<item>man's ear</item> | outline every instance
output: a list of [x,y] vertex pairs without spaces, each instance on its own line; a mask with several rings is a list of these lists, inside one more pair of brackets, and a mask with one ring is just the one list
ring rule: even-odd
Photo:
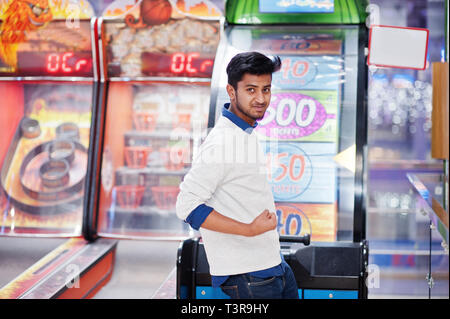
[[227,83],[226,89],[231,101],[235,100],[236,93],[234,87],[232,85],[228,84]]

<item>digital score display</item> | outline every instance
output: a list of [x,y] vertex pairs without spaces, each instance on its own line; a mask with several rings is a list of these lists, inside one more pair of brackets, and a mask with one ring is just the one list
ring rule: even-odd
[[214,57],[206,57],[198,52],[193,52],[187,53],[179,52],[171,54],[163,54],[159,53],[143,52],[141,57],[142,59],[142,73],[147,76],[176,77],[189,77],[208,78],[212,76],[212,73],[214,61]]
[[18,52],[18,66],[16,71],[10,74],[16,76],[53,76],[84,77],[93,77],[93,64],[91,51],[87,52]]

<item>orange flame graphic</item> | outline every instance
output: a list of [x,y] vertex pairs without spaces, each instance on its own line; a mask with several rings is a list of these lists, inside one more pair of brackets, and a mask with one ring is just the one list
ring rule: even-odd
[[221,16],[220,12],[217,12],[214,7],[209,7],[207,4],[202,1],[198,3],[194,4],[190,6],[187,6],[185,1],[183,0],[177,0],[176,6],[180,11],[191,14],[199,16]]
[[48,0],[13,0],[4,14],[4,20],[0,28],[0,59],[15,70],[17,66],[17,48],[20,43],[26,41],[26,32],[36,30],[44,25],[52,19],[52,13],[49,7]]

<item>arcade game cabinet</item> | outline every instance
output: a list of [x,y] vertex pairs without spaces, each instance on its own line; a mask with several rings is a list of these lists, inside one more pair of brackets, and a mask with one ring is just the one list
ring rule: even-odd
[[[209,126],[214,126],[223,106],[229,99],[225,89],[227,81],[225,67],[235,54],[246,51],[258,51],[269,55],[279,55],[282,61],[282,70],[273,74],[271,104],[256,129],[267,157],[268,177],[274,195],[282,253],[295,273],[300,298],[326,299],[331,298],[367,298],[366,280],[368,261],[368,246],[365,240],[365,171],[367,70],[364,51],[367,40],[365,1],[319,0],[302,4],[294,1],[228,0],[225,7],[226,20],[213,74]],[[201,239],[196,238],[185,241],[179,248],[177,271],[177,298],[227,298],[219,289],[212,289],[207,260]]]
[[[88,213],[87,191],[90,181],[90,165],[93,141],[92,126],[94,114],[96,110],[98,89],[93,28],[95,24],[94,12],[88,1],[61,1],[57,3],[49,1],[25,1],[10,0],[0,2],[0,165],[1,169],[0,188],[0,236],[31,237],[63,237],[72,238],[34,266],[34,269],[13,284],[8,286],[2,298],[82,297],[91,294],[90,285],[86,285],[75,293],[67,289],[63,266],[68,260],[82,272],[91,266],[91,257],[98,261],[107,255],[111,258],[116,244],[109,241],[100,241],[95,245],[89,245],[83,238],[83,223]],[[71,17],[74,8],[79,9],[76,21]],[[53,280],[48,280],[53,272]]]
[[208,118],[211,77],[219,38],[221,11],[209,1],[191,1],[173,0],[153,1],[136,1],[115,1],[106,8],[99,22],[101,70],[102,89],[100,95],[101,100],[97,128],[98,143],[94,163],[93,193],[93,209],[91,237],[100,236],[116,238],[147,239],[186,239],[189,235],[189,228],[175,216],[175,205],[180,183],[189,166],[193,153],[206,132]]

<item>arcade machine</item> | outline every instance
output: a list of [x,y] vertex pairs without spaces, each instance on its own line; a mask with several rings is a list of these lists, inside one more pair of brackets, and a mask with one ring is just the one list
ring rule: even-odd
[[[279,55],[282,61],[282,70],[273,74],[271,104],[256,129],[267,158],[268,176],[275,200],[281,248],[286,261],[291,265],[296,277],[300,298],[351,298],[367,298],[366,278],[368,262],[368,246],[365,240],[365,190],[366,100],[366,68],[364,50],[367,39],[364,1],[318,0],[303,4],[294,1],[228,0],[225,7],[226,21],[223,37],[219,46],[213,78],[209,126],[214,126],[223,106],[229,99],[225,89],[227,81],[225,70],[227,64],[235,54],[245,51],[258,51],[268,55]],[[177,298],[226,298],[220,289],[212,289],[207,261],[202,243],[196,238],[185,241],[178,251]]]
[[[94,141],[92,124],[97,105],[98,87],[94,38],[94,12],[88,1],[23,1],[11,0],[0,2],[0,114],[0,165],[1,169],[0,190],[0,235],[20,237],[61,237],[72,238],[46,256],[0,291],[1,298],[78,298],[90,296],[106,282],[111,271],[115,242],[110,240],[103,240],[90,244],[82,238],[84,232],[83,225],[88,212],[87,191],[90,180],[89,165]],[[73,278],[70,273],[82,281],[83,287],[77,290],[70,290],[68,284]],[[92,270],[98,271],[94,278],[88,278]],[[102,269],[96,268],[101,263]]]
[[93,192],[92,205],[93,213],[89,236],[93,238],[97,236],[119,238],[144,239],[186,239],[189,235],[189,228],[175,216],[175,204],[181,180],[186,173],[196,147],[206,135],[208,116],[211,78],[219,37],[221,12],[211,1],[165,0],[151,0],[135,1],[114,1],[104,11],[98,25],[100,37],[101,81],[106,84],[105,90],[100,93],[101,100],[96,134],[99,141],[94,164]]

